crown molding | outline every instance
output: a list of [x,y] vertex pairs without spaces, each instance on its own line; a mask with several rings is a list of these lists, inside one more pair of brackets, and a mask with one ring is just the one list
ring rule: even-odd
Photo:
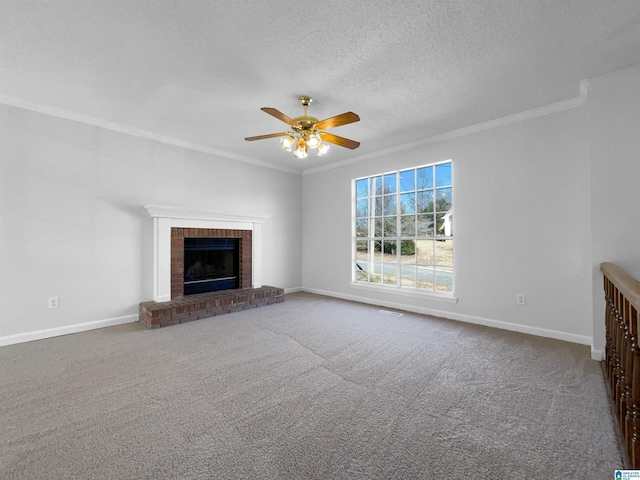
[[300,171],[284,167],[277,166],[264,161],[239,155],[223,150],[144,130],[134,127],[91,116],[80,114],[48,105],[43,105],[25,101],[15,97],[0,95],[0,104],[11,106],[77,122],[170,145],[263,167],[296,175],[305,175],[333,169],[402,152],[423,146],[456,138],[554,113],[579,107],[585,105],[587,100],[589,83],[588,79],[584,79],[579,82],[579,93],[577,97],[536,108],[425,138],[350,158],[350,159]]
[[35,112],[113,131],[134,136],[172,146],[180,147],[185,149],[213,155],[258,166],[293,174],[300,175],[300,171],[274,165],[264,161],[236,154],[223,150],[148,131],[128,125],[122,124],[91,116],[69,111],[61,108],[29,102],[12,96],[0,95],[0,104]]
[[448,140],[488,130],[567,110],[583,106],[587,103],[589,80],[584,79],[579,82],[579,93],[577,97],[495,119],[443,133],[411,142],[407,142],[403,144],[354,157],[346,160],[319,167],[303,170],[302,175],[316,173],[394,154],[423,146]]

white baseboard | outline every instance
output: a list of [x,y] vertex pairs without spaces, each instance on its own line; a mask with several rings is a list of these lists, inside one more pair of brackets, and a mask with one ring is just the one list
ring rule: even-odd
[[0,337],[0,346],[5,346],[48,338],[87,331],[105,327],[134,322],[138,320],[138,315],[136,314],[83,323],[66,326],[47,329]]
[[[591,337],[553,330],[515,324],[491,319],[421,307],[417,307],[400,303],[362,297],[317,289],[301,287],[285,288],[285,294],[300,292],[306,292],[379,306],[401,310],[475,324],[548,338],[556,339],[584,345],[591,345],[592,341]],[[129,315],[119,317],[48,329],[0,337],[0,347],[15,344],[86,331],[111,326],[134,322],[138,320],[138,315]],[[604,358],[604,352],[591,346],[591,359],[601,362]]]
[[[592,338],[587,336],[573,334],[565,332],[517,324],[475,316],[409,305],[401,303],[368,298],[322,290],[302,287],[302,291],[364,303],[407,311],[475,324],[548,338],[556,339],[583,345],[592,345]],[[594,352],[599,352],[592,349],[592,358],[594,358]]]
[[286,294],[299,292],[303,291],[303,288],[301,287],[295,287],[293,288],[288,288],[284,289],[284,293]]
[[[0,347],[5,346],[22,343],[81,332],[138,321],[138,314],[130,315],[100,320],[78,324],[17,334],[0,337]],[[293,288],[285,289],[285,293],[293,293],[302,291],[302,286]]]

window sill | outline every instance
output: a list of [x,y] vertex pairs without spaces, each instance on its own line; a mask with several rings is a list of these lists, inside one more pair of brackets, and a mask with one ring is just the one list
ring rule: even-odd
[[353,288],[358,289],[377,292],[382,292],[391,294],[442,302],[456,304],[458,300],[453,294],[443,292],[423,291],[404,289],[397,287],[357,282],[351,282],[350,286]]

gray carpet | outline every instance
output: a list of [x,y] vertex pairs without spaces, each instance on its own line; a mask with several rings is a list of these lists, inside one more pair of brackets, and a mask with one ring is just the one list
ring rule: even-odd
[[205,479],[319,479],[331,478],[464,479],[608,479],[622,466],[599,363],[590,359],[589,347],[407,313],[399,317],[378,312],[376,307],[304,293],[287,295],[285,303],[155,330],[132,324],[0,348],[2,379],[0,389],[0,479],[118,479],[141,478]]

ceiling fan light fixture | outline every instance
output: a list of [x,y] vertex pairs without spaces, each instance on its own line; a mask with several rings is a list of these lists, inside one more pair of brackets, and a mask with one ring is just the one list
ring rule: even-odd
[[311,135],[310,136],[307,142],[307,143],[309,147],[310,148],[314,149],[319,147],[321,143],[321,139],[319,133],[315,133]]
[[318,156],[322,156],[328,152],[331,146],[325,143],[321,143],[317,148],[318,148]]
[[300,138],[297,143],[296,148],[294,152],[294,156],[295,156],[302,159],[307,157],[308,155],[308,146],[306,141],[302,138]]
[[288,136],[280,138],[280,142],[282,147],[285,151],[291,152],[294,144],[295,143],[295,139],[293,136],[289,134]]

